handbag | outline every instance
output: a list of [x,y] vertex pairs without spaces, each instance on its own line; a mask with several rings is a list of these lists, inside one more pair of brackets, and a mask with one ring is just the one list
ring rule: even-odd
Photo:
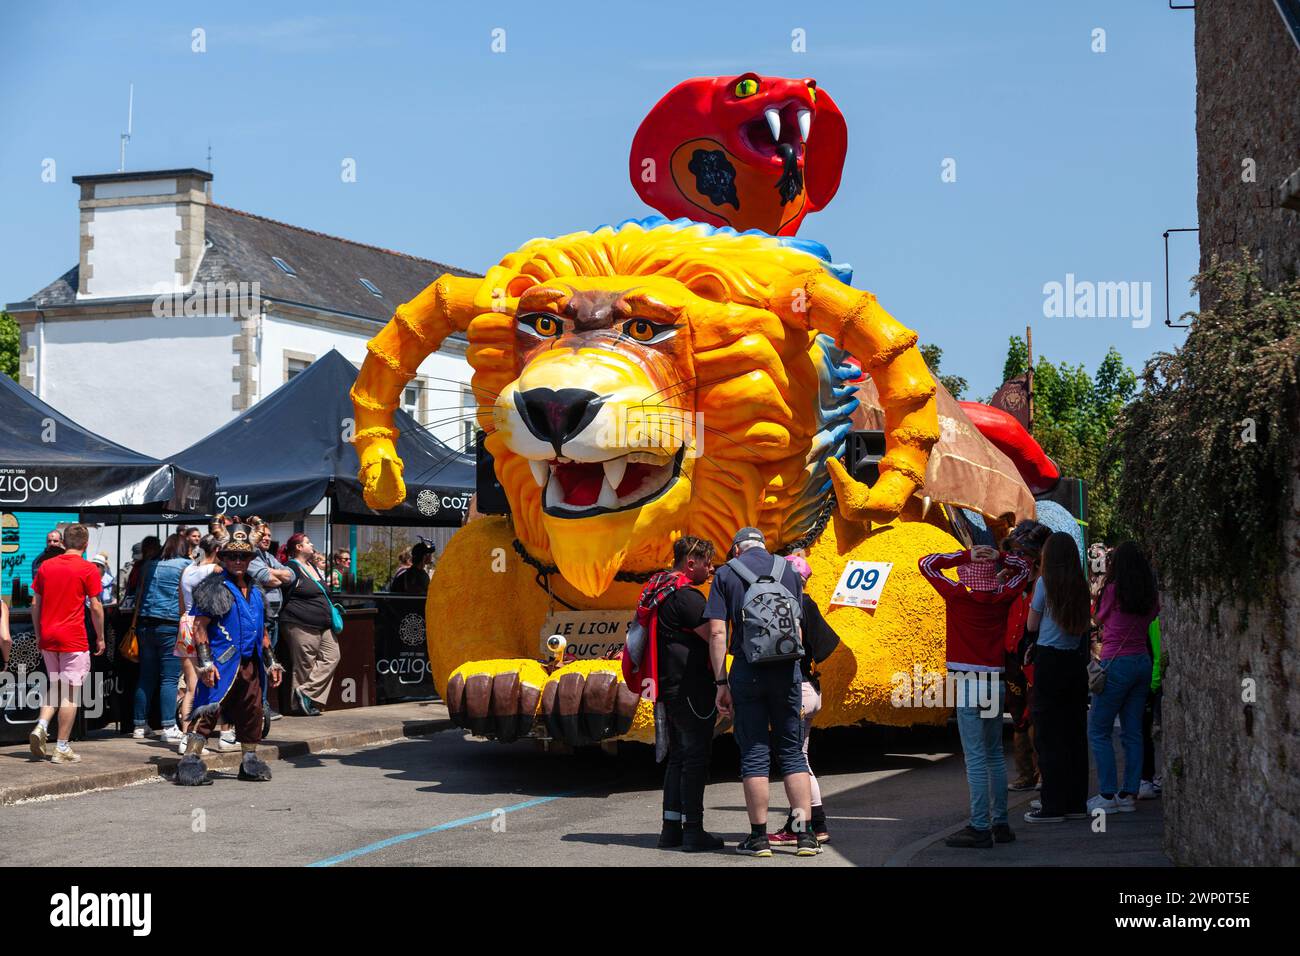
[[120,657],[133,663],[139,663],[139,646],[136,631],[136,627],[140,611],[148,584],[142,572],[139,590],[136,600],[131,623],[118,645],[117,652]]
[[1108,661],[1104,663],[1089,655],[1087,667],[1088,689],[1093,695],[1100,695],[1105,689],[1107,677],[1107,667],[1112,662]]
[[331,629],[337,636],[341,636],[344,626],[344,621],[341,607],[336,603],[330,600],[329,594],[320,580],[306,573],[306,568],[295,558],[293,562],[301,571],[305,575],[314,582],[324,595],[330,608],[331,614]]

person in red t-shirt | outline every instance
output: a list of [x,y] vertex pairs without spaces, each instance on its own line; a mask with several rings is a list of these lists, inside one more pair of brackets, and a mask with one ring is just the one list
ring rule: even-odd
[[99,568],[82,557],[90,536],[84,525],[75,524],[65,530],[63,540],[66,547],[64,554],[43,561],[33,580],[32,622],[51,687],[50,702],[41,708],[39,721],[29,738],[31,752],[39,759],[46,755],[49,723],[57,710],[59,719],[57,745],[51,760],[56,763],[76,763],[81,758],[70,749],[69,739],[76,712],[78,691],[90,671],[90,653],[84,613],[89,606],[95,633],[95,656],[103,654],[105,649],[103,609],[100,598],[102,588]]

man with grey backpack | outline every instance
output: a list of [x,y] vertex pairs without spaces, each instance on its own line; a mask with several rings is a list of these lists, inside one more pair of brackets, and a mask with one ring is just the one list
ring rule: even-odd
[[[804,654],[801,623],[802,580],[788,561],[767,551],[763,534],[757,528],[745,527],[735,535],[727,563],[717,569],[704,614],[710,628],[710,660],[717,686],[716,698],[719,711],[733,717],[735,739],[741,753],[741,773],[751,832],[736,848],[741,854],[766,858],[773,855],[767,833],[770,772],[774,746],[797,835],[795,850],[798,856],[814,856],[822,850],[809,825],[811,793],[808,766],[802,747],[802,676],[799,663]],[[727,673],[725,655],[729,650],[733,656],[731,671]]]

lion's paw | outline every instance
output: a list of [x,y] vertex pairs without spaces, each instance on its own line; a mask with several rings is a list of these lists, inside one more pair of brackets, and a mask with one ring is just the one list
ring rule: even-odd
[[583,746],[627,735],[635,723],[642,700],[627,687],[613,663],[602,661],[582,661],[568,664],[549,674],[538,661],[523,659],[470,662],[455,669],[448,682],[446,700],[451,721],[475,735],[510,742],[531,734],[538,723],[545,736],[572,746]]

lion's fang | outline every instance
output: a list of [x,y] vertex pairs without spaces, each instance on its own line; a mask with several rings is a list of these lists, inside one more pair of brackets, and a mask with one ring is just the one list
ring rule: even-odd
[[603,462],[605,480],[611,488],[616,490],[622,483],[626,470],[627,458],[625,456]]

